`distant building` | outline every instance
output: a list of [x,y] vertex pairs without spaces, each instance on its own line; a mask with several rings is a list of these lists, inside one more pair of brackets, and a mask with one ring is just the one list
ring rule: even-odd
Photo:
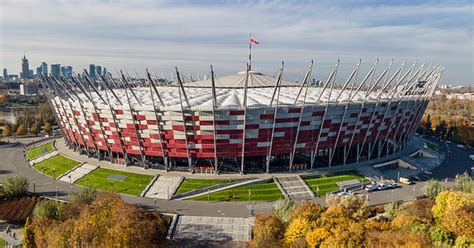
[[8,73],[6,68],[4,68],[3,71],[3,81],[6,82],[10,79],[9,78]]
[[106,76],[107,74],[107,69],[105,66],[103,69],[103,76]]
[[89,67],[89,76],[95,78],[96,76],[96,66],[94,64],[90,64]]
[[60,76],[60,72],[61,66],[60,64],[52,64],[51,67],[51,72],[54,76],[58,77]]
[[36,72],[38,79],[40,76],[41,74],[42,76],[42,67],[40,64],[40,66],[36,68]]
[[38,93],[38,85],[35,83],[31,82],[27,82],[25,83],[21,83],[20,86],[20,94],[23,95],[37,95]]
[[22,69],[21,78],[24,79],[29,79],[30,77],[29,63],[27,57],[26,59],[26,55],[24,55],[24,57],[22,59]]
[[102,74],[102,67],[100,66],[96,66],[96,74],[97,76],[101,76]]
[[48,67],[46,62],[42,62],[41,66],[42,70],[42,74],[44,75],[48,75]]
[[63,72],[64,77],[68,79],[72,78],[73,71],[72,66],[66,66],[65,69],[64,74]]
[[60,71],[61,75],[64,76],[65,74],[66,67],[65,66],[61,66]]

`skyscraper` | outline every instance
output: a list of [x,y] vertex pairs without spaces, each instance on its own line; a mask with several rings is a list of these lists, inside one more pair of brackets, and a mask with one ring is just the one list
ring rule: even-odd
[[60,71],[61,75],[64,76],[65,76],[66,68],[65,66],[61,66]]
[[107,69],[105,66],[103,69],[103,76],[106,76],[107,74]]
[[98,65],[96,67],[96,74],[97,76],[101,76],[102,74],[102,67]]
[[6,68],[4,68],[3,71],[3,81],[6,82],[10,79],[9,78],[8,73]]
[[29,63],[27,57],[26,59],[26,55],[24,55],[24,57],[22,59],[22,73],[21,78],[24,79],[29,79],[30,77]]
[[96,66],[94,64],[90,64],[89,67],[89,76],[93,78],[97,77],[96,76]]
[[68,79],[72,78],[72,75],[73,71],[72,66],[66,66],[65,69],[64,76]]
[[39,76],[43,74],[42,71],[42,67],[40,64],[40,66],[36,68],[36,73],[38,78],[41,77]]
[[59,77],[60,75],[60,71],[61,65],[59,64],[52,64],[51,67],[51,72],[54,76]]
[[45,75],[49,74],[48,73],[48,69],[47,64],[46,62],[42,62],[41,66],[42,70],[42,74]]

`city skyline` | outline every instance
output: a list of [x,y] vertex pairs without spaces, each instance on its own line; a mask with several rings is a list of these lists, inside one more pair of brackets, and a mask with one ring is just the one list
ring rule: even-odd
[[[285,61],[285,78],[302,80],[307,64],[314,58],[317,80],[328,71],[338,57],[346,63],[341,65],[341,78],[343,78],[361,57],[365,70],[379,57],[382,65],[388,64],[393,57],[399,65],[405,58],[409,64],[419,58],[419,65],[425,61],[443,65],[447,68],[439,84],[467,85],[473,81],[472,40],[472,4],[467,1],[455,1],[447,3],[397,1],[374,5],[372,1],[305,3],[258,2],[246,1],[238,3],[207,1],[198,5],[184,0],[177,3],[144,1],[137,3],[99,1],[77,2],[26,2],[2,1],[0,66],[12,73],[20,72],[20,59],[25,49],[32,65],[38,65],[43,61],[52,61],[82,69],[94,62],[110,69],[112,73],[120,69],[142,73],[147,68],[159,74],[163,71],[167,77],[176,65],[184,74],[208,73],[211,62],[220,76],[233,73],[244,68],[247,58],[247,47],[248,33],[252,32],[261,42],[253,51],[254,69],[274,76],[281,60]],[[13,18],[22,12],[21,19]],[[33,35],[35,40],[27,39]]]

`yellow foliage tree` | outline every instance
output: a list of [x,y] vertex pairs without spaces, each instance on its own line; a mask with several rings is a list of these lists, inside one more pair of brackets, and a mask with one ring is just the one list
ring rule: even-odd
[[310,223],[305,219],[297,218],[290,222],[290,223],[284,235],[284,239],[285,243],[286,246],[290,246],[294,243],[300,239],[305,237],[306,235],[310,230]]
[[317,221],[322,213],[324,212],[325,208],[319,204],[309,201],[304,201],[295,208],[293,210],[290,216],[290,222],[295,219],[305,219],[310,222],[312,222]]
[[307,243],[308,247],[312,248],[319,247],[326,238],[330,236],[331,233],[325,228],[317,228],[312,231],[308,232],[305,238],[305,239]]
[[253,229],[253,238],[249,246],[253,248],[264,247],[281,247],[282,243],[284,231],[284,225],[274,213],[269,215],[257,215],[255,221]]
[[444,191],[437,196],[435,205],[433,206],[432,211],[434,216],[439,223],[449,231],[459,236],[474,236],[474,213],[470,209],[474,204],[474,194],[458,191]]

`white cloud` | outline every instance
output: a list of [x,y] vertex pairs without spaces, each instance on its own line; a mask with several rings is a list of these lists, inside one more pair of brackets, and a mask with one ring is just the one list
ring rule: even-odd
[[286,61],[288,77],[301,76],[310,60],[315,58],[317,70],[327,72],[339,57],[344,63],[343,71],[348,71],[360,57],[368,66],[377,56],[387,63],[392,57],[400,62],[404,59],[426,61],[445,65],[447,70],[442,81],[466,83],[473,80],[472,6],[468,3],[456,3],[452,4],[434,3],[403,5],[382,5],[333,3],[253,2],[236,3],[199,4],[141,1],[15,1],[1,1],[0,34],[0,66],[9,68],[11,73],[19,71],[21,54],[26,50],[32,67],[43,61],[73,65],[75,69],[84,68],[90,63],[101,64],[111,69],[116,67],[142,71],[147,67],[158,72],[169,71],[176,65],[189,73],[206,72],[211,62],[221,74],[231,73],[243,68],[247,57],[247,36],[250,31],[263,43],[254,49],[254,67],[268,73],[274,73],[282,59]]

